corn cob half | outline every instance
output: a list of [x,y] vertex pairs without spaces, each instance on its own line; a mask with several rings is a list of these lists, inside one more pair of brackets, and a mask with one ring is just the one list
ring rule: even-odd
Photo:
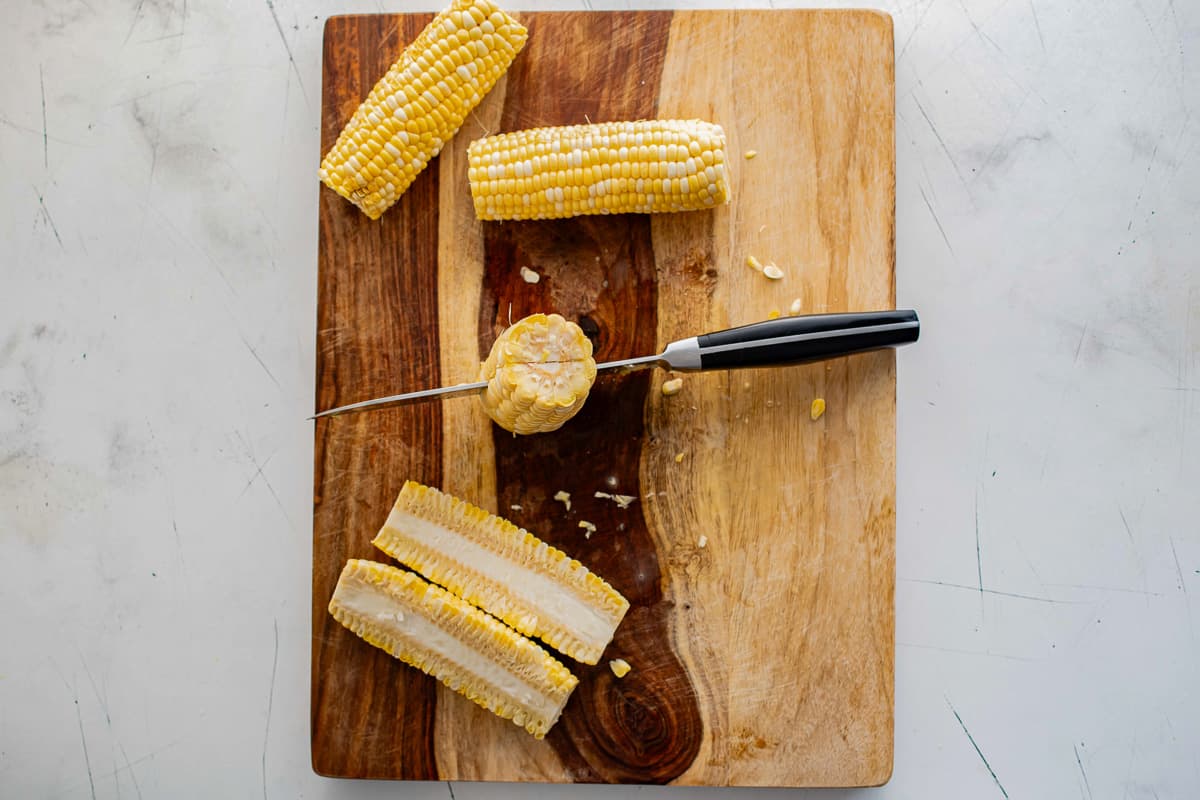
[[328,608],[333,617],[361,638],[435,678],[481,706],[522,727],[540,740],[557,720],[578,680],[543,648],[455,596],[409,572],[366,560],[349,560],[344,568]]
[[719,125],[697,120],[642,120],[532,129],[485,137],[472,142],[468,149],[470,187],[477,216],[485,220],[558,218],[589,214],[672,212],[710,208],[730,200],[726,177],[725,134]]
[[526,42],[527,29],[489,0],[455,0],[449,8],[439,13],[404,51],[361,104],[322,161],[319,174],[323,182],[375,220],[390,207],[461,126],[466,117],[503,74]]
[[510,522],[438,490],[408,480],[403,487],[390,516],[372,543],[389,555],[507,623],[523,634],[540,638],[558,650],[586,664],[596,664],[629,607],[627,599],[577,561]]
[[480,379],[489,385],[480,397],[485,411],[500,427],[518,434],[529,434],[556,430],[581,410],[596,376],[596,364],[592,356],[592,344],[580,327],[557,314],[534,314],[517,321],[498,337],[480,371]]

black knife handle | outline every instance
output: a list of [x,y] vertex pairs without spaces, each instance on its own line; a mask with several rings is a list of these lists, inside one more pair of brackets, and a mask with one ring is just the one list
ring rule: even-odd
[[698,336],[701,370],[772,366],[805,363],[917,342],[920,327],[917,313],[911,309],[871,312],[826,314],[779,318]]

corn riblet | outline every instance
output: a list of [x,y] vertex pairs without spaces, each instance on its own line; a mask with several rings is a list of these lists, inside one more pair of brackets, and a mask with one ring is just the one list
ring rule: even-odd
[[455,596],[409,572],[370,561],[354,559],[345,565],[328,608],[334,618],[366,641],[434,677],[481,706],[522,727],[539,739],[554,725],[578,680],[543,648]]
[[556,649],[586,664],[596,664],[629,607],[628,601],[612,587],[575,560],[512,523],[436,489],[410,481],[405,484],[388,519],[373,543],[392,557],[507,623],[523,634],[539,637]]
[[642,120],[532,129],[485,137],[472,142],[468,149],[470,187],[477,216],[484,220],[561,218],[589,214],[676,212],[709,208],[728,202],[730,194],[726,178],[725,134],[719,125],[698,120]]
[[481,397],[484,410],[500,427],[518,434],[529,434],[557,430],[582,408],[596,376],[596,364],[592,356],[592,343],[578,326],[557,314],[533,314],[514,323],[498,337],[481,369],[479,380],[488,384]]
[[526,42],[527,29],[488,0],[456,0],[436,17],[403,52],[355,112],[320,165],[320,179],[375,220],[391,206],[459,128],[466,117],[503,74]]

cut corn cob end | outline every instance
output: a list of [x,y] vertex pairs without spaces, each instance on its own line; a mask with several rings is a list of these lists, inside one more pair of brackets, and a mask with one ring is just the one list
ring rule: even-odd
[[527,41],[527,29],[489,0],[455,0],[450,7],[439,14],[403,52],[355,112],[320,165],[319,176],[324,183],[375,220],[391,206],[461,126],[466,117],[495,84]]
[[596,364],[592,356],[592,344],[580,327],[557,314],[535,314],[517,321],[498,337],[481,369],[479,380],[489,384],[481,396],[485,412],[501,427],[518,434],[529,434],[556,430],[580,411],[596,376]]
[[394,558],[524,634],[538,637],[559,651],[583,663],[596,664],[630,606],[627,599],[582,564],[510,522],[434,488],[408,481],[403,487],[389,518],[372,543]]
[[726,173],[725,134],[719,125],[699,120],[641,120],[531,129],[485,137],[472,142],[468,149],[468,175],[477,217],[484,220],[559,218],[591,214],[675,212],[711,208],[729,202],[730,194]]
[[455,596],[407,571],[365,560],[349,560],[343,569],[328,609],[333,617],[361,638],[410,665],[434,677],[472,701],[519,726],[540,740],[556,721],[578,681],[567,668],[540,646]]

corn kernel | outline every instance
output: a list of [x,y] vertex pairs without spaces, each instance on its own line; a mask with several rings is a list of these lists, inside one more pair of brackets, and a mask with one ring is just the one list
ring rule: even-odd
[[817,420],[824,414],[826,407],[826,401],[822,398],[817,398],[812,401],[810,412],[810,416],[813,421]]

